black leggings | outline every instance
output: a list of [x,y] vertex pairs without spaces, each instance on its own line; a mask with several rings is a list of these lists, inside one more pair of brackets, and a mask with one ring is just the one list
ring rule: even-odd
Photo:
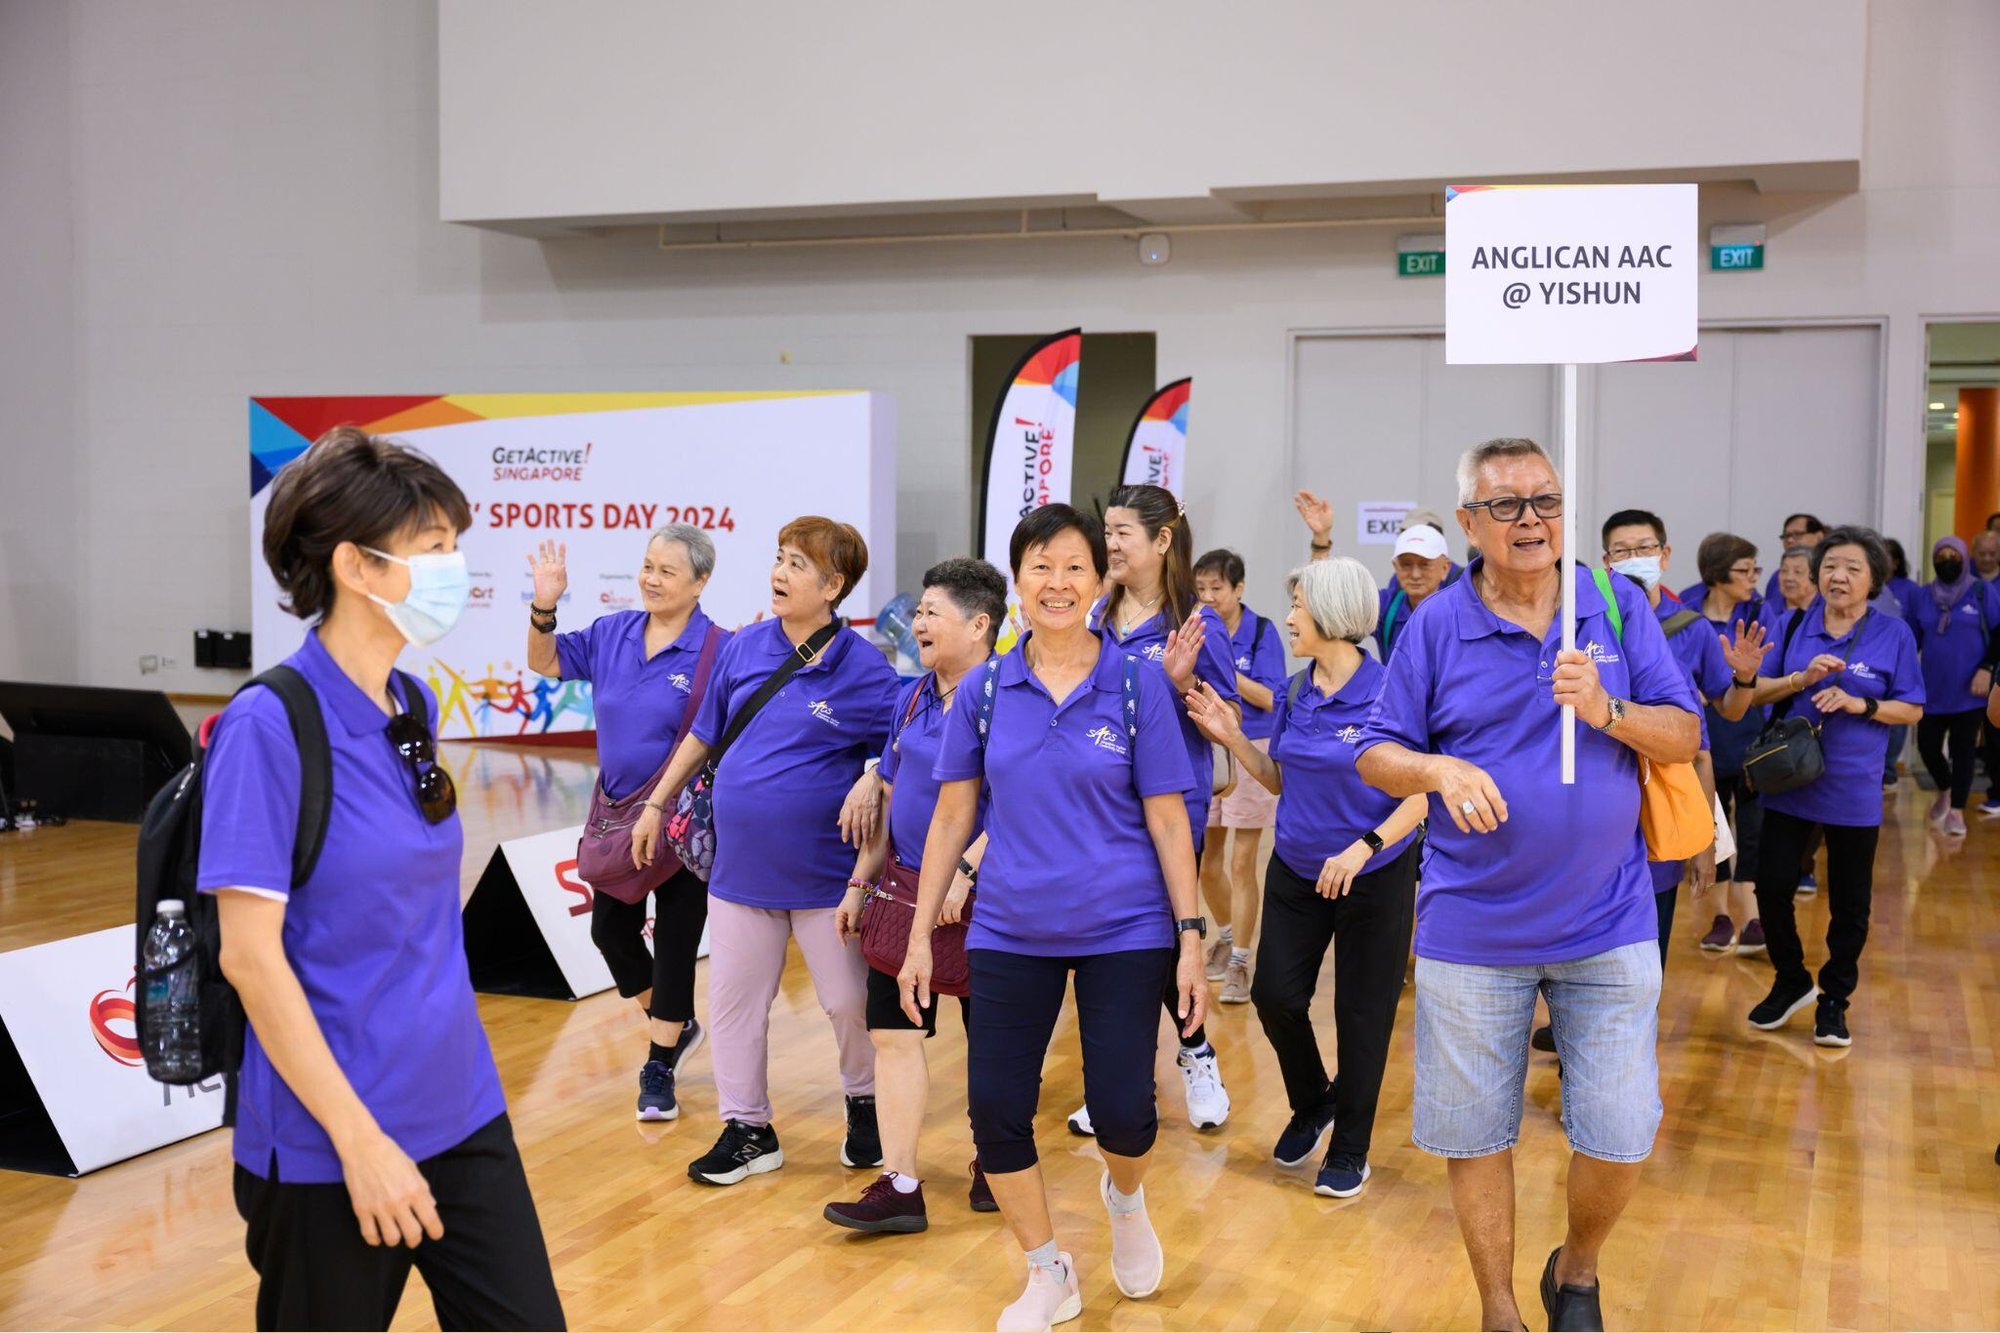
[[1154,1064],[1158,1046],[1158,997],[1175,966],[1177,951],[1168,947],[1066,957],[1048,957],[985,949],[969,950],[972,1002],[968,1038],[968,1099],[975,1143],[982,1168],[995,1174],[1025,1170],[1037,1164],[1034,1124],[1047,1052],[1073,971],[1086,1103],[1101,1151],[1125,1157],[1141,1157],[1152,1148],[1157,1134]]
[[413,1266],[423,1276],[442,1329],[563,1329],[564,1317],[538,1217],[507,1116],[502,1114],[454,1147],[418,1163],[445,1229],[441,1240],[424,1239],[416,1248],[365,1243],[345,1184],[284,1182],[258,1177],[238,1165],[233,1176],[236,1206],[247,1224],[246,1251],[259,1280],[255,1319],[258,1329],[388,1329]]
[[649,951],[644,936],[649,913],[645,899],[630,905],[602,893],[593,893],[590,937],[607,962],[619,994],[630,999],[651,988],[648,1015],[662,1021],[684,1023],[694,1018],[695,964],[708,910],[707,884],[683,868],[653,892],[654,914],[652,947]]
[[[1317,894],[1314,880],[1298,875],[1275,854],[1268,863],[1252,1001],[1277,1058],[1293,1112],[1306,1113],[1331,1102],[1336,1116],[1329,1150],[1367,1156],[1410,944],[1421,845],[1415,840],[1391,862],[1356,877],[1347,895],[1331,900]],[[1334,948],[1336,985],[1333,1004],[1339,1078],[1331,1089],[1309,1011],[1328,946]]]
[[1949,791],[1951,809],[1963,811],[1968,802],[1974,778],[1975,763],[1978,757],[1980,728],[1984,720],[1983,709],[1941,714],[1926,712],[1918,723],[1917,742],[1921,759],[1939,791]]
[[1872,898],[1872,879],[1880,827],[1822,824],[1767,808],[1764,817],[1764,862],[1755,890],[1771,960],[1779,983],[1800,989],[1812,983],[1796,921],[1794,895],[1797,886],[1795,869],[1813,830],[1824,829],[1828,866],[1825,888],[1830,916],[1826,934],[1827,959],[1817,979],[1822,996],[1844,1009],[1858,982],[1858,960],[1867,938]]

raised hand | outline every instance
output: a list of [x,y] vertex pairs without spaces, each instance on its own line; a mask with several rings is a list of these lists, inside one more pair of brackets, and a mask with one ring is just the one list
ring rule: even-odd
[[1203,734],[1214,743],[1227,746],[1242,734],[1237,710],[1221,699],[1212,686],[1205,682],[1200,682],[1197,687],[1186,692],[1184,699],[1189,717]]
[[540,543],[536,552],[528,557],[534,581],[534,605],[549,609],[555,609],[567,588],[566,545],[549,539]]
[[1315,542],[1324,544],[1330,542],[1334,516],[1332,503],[1303,488],[1294,495],[1293,502],[1296,509],[1308,527]]
[[1739,680],[1756,678],[1763,660],[1773,647],[1761,622],[1747,625],[1739,618],[1734,624],[1733,636],[1718,635],[1724,657],[1732,669],[1735,678]]
[[1192,687],[1194,682],[1194,669],[1205,639],[1206,632],[1198,607],[1177,630],[1169,632],[1164,645],[1161,663],[1169,678],[1183,694]]

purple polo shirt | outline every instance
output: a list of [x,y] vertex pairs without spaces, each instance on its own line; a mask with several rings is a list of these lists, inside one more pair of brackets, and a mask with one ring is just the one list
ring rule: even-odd
[[[286,904],[282,933],[284,951],[340,1070],[385,1133],[417,1162],[454,1147],[506,1109],[488,1042],[478,1017],[464,949],[458,885],[463,835],[457,815],[431,826],[417,807],[414,777],[387,737],[389,718],[330,658],[314,629],[286,663],[301,672],[319,696],[332,756],[332,804],[325,842],[312,876],[294,892],[291,873],[299,794],[300,757],[281,700],[261,687],[238,695],[222,714],[204,764],[199,892],[237,887]],[[234,1160],[256,1176],[296,1183],[336,1183],[342,1179],[340,1161],[326,1133],[273,1068],[253,1025],[240,1064]],[[433,731],[438,706],[425,689]]]
[[[1282,770],[1282,788],[1277,805],[1274,853],[1300,878],[1316,880],[1326,860],[1349,848],[1364,832],[1379,827],[1401,802],[1362,781],[1354,769],[1363,726],[1380,692],[1386,669],[1364,653],[1357,671],[1331,697],[1324,694],[1310,673],[1301,685],[1295,707],[1288,703],[1290,680],[1278,688],[1276,733],[1269,751]],[[1414,831],[1369,859],[1368,870],[1394,862],[1415,835]]]
[[[1509,819],[1491,834],[1461,833],[1433,794],[1418,905],[1416,949],[1420,956],[1473,965],[1530,965],[1579,959],[1657,937],[1657,922],[1640,828],[1637,755],[1626,746],[1579,723],[1576,742],[1577,782],[1561,784],[1559,710],[1551,693],[1562,628],[1558,616],[1540,642],[1492,613],[1476,593],[1479,561],[1457,583],[1429,598],[1400,640],[1358,748],[1392,741],[1414,752],[1452,755],[1478,766],[1491,776],[1508,805]],[[1688,681],[1671,654],[1641,590],[1629,580],[1612,581],[1625,628],[1621,644],[1588,568],[1576,570],[1577,643],[1594,656],[1606,691],[1637,703],[1696,709]]]
[[[1670,652],[1685,674],[1702,704],[1719,699],[1732,687],[1733,672],[1722,653],[1720,641],[1707,618],[1700,613],[1699,604],[1688,606],[1663,589],[1655,614],[1664,629],[1665,622],[1682,610],[1694,610],[1697,618],[1666,640]],[[1684,861],[1648,861],[1656,893],[1676,889],[1683,874]],[[1711,749],[1711,736],[1708,724],[1708,709],[1702,706],[1697,714],[1701,722],[1700,748],[1706,751]]]
[[[852,629],[841,629],[818,662],[797,672],[739,735],[721,761],[713,792],[713,817],[717,848],[708,886],[713,897],[750,907],[775,910],[810,910],[837,907],[854,860],[854,850],[842,842],[837,821],[842,802],[870,756],[878,755],[889,734],[899,677],[879,650]],[[795,651],[778,620],[766,620],[741,628],[719,654],[690,734],[713,746],[732,716]]]
[[[900,864],[918,871],[941,786],[934,774],[941,739],[950,711],[958,707],[961,697],[955,689],[950,698],[940,702],[934,674],[928,674],[903,688],[892,714],[892,734],[881,758],[878,776],[893,788],[889,800],[890,844]],[[984,666],[981,662],[959,682],[961,687],[972,684],[962,697],[970,702]],[[984,826],[987,798],[983,790],[970,840],[976,840]],[[906,725],[902,721],[914,697],[921,699]]]
[[645,655],[645,631],[651,616],[640,609],[602,615],[585,629],[557,635],[556,643],[561,679],[590,682],[596,714],[596,730],[602,782],[608,797],[620,800],[655,777],[667,757],[685,714],[700,656],[711,622],[697,605],[682,635],[648,660]]
[[[1169,626],[1164,609],[1139,625],[1121,639],[1102,622],[1106,601],[1101,601],[1091,612],[1092,627],[1109,633],[1120,649],[1154,666],[1167,686],[1191,769],[1191,784],[1185,797],[1196,846],[1200,847],[1207,824],[1213,784],[1213,745],[1187,715],[1185,703],[1166,677],[1162,663],[1167,635],[1178,623]],[[1230,635],[1218,612],[1207,606],[1197,607],[1205,629],[1204,643],[1195,663],[1195,678],[1211,685],[1224,701],[1243,705],[1236,687]]]
[[[2000,588],[1975,579],[1953,605],[1948,616],[1940,612],[1928,587],[1922,589],[1908,616],[1919,648],[1928,711],[1941,715],[1985,709],[1986,699],[1971,690],[1971,680],[1985,659],[1987,643],[1992,630],[2000,627]],[[1949,628],[1941,631],[1940,623],[1948,623]]]
[[[989,734],[981,745],[975,699],[969,697],[947,714],[934,774],[939,783],[984,777],[991,796],[978,907],[970,926],[967,947],[1041,956],[1075,956],[1173,946],[1173,915],[1161,866],[1144,815],[1144,797],[1185,792],[1192,781],[1169,687],[1160,671],[1141,670],[1137,678],[1136,741],[1129,734],[1122,706],[1123,652],[1101,634],[1098,660],[1090,675],[1059,704],[1027,667],[1025,644],[998,660]],[[984,667],[967,684],[982,690],[989,678]]]
[[1822,715],[1811,704],[1812,694],[1834,685],[1857,697],[1925,704],[1926,692],[1914,638],[1906,622],[1873,609],[1837,641],[1826,630],[1822,605],[1809,609],[1781,662],[1776,651],[1767,659],[1766,676],[1781,676],[1804,669],[1819,653],[1848,657],[1847,667],[1791,699],[1786,713],[1823,719],[1819,738],[1826,770],[1820,778],[1794,791],[1763,794],[1764,808],[1827,824],[1864,827],[1879,826],[1882,816],[1881,780],[1890,732],[1886,723],[1845,713]]
[[[1258,615],[1244,605],[1236,633],[1230,636],[1229,649],[1238,673],[1272,690],[1275,695],[1283,690],[1287,681],[1286,629],[1280,624]],[[1274,734],[1276,726],[1276,707],[1270,710],[1258,709],[1239,696],[1242,709],[1241,730],[1251,739],[1267,739]]]

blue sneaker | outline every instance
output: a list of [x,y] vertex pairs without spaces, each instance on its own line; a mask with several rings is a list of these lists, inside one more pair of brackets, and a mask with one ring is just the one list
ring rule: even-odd
[[1817,894],[1819,887],[1816,875],[1809,873],[1801,875],[1796,888],[1796,893],[1805,896],[1811,896]]
[[1273,1151],[1273,1158],[1283,1167],[1296,1167],[1305,1161],[1314,1153],[1335,1120],[1333,1104],[1329,1101],[1305,1112],[1294,1114],[1278,1139]]
[[1353,1197],[1361,1192],[1371,1173],[1365,1157],[1353,1153],[1330,1152],[1317,1175],[1314,1191],[1317,1195],[1339,1198]]
[[669,1121],[677,1118],[679,1114],[675,1093],[675,1076],[673,1068],[665,1062],[649,1060],[642,1068],[639,1075],[640,1092],[637,1103],[637,1119],[641,1121]]
[[1978,808],[1980,813],[1987,816],[2000,815],[2000,793],[1990,794],[1986,800],[1982,802]]

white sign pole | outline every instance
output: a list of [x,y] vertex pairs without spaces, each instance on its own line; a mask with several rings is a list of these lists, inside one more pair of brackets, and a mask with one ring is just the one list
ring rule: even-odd
[[[1574,362],[1562,365],[1562,481],[1565,537],[1560,564],[1561,596],[1562,647],[1565,652],[1574,650],[1576,637],[1575,562],[1576,519],[1579,496],[1577,481],[1577,460],[1580,449],[1578,434],[1578,368]],[[1566,705],[1562,710],[1561,733],[1561,777],[1565,786],[1575,783],[1576,742],[1576,720],[1574,707]]]

